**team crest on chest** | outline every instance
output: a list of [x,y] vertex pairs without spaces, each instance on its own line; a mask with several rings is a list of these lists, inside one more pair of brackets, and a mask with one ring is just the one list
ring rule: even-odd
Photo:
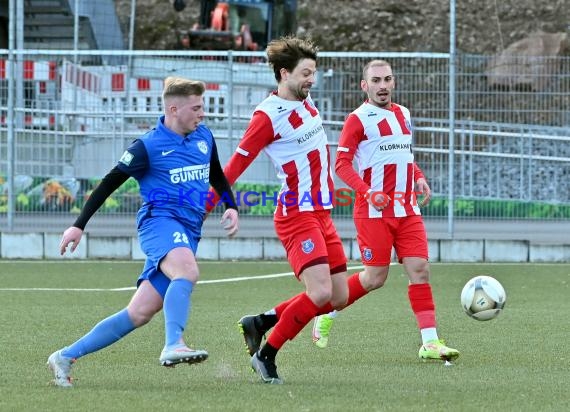
[[408,130],[410,131],[412,130],[412,126],[411,123],[408,119],[405,119],[405,124]]
[[370,248],[363,248],[362,253],[363,258],[365,261],[369,261],[371,260],[373,256],[372,251]]
[[311,253],[314,249],[314,245],[315,246],[312,240],[313,239],[308,239],[301,242],[302,251],[307,254]]
[[203,154],[207,154],[208,152],[208,147],[206,142],[202,140],[202,141],[197,142],[197,146],[198,148]]

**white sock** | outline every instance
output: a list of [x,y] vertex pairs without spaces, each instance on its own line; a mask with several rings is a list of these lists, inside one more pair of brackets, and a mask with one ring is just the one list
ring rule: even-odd
[[436,340],[438,339],[437,331],[435,327],[431,327],[433,328],[425,328],[420,330],[421,335],[423,344],[425,344],[429,341]]
[[334,310],[333,311],[328,313],[328,316],[331,318],[336,318],[336,317],[338,313],[338,311]]

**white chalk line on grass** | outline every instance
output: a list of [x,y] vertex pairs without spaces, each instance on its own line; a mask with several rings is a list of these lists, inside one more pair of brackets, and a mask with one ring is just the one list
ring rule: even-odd
[[[0,288],[0,291],[55,291],[84,292],[112,292],[133,291],[137,288],[133,285],[132,287],[110,288]],[[294,272],[284,272],[282,273],[253,276],[246,276],[222,279],[206,280],[201,280],[198,282],[200,285],[205,284],[224,283],[245,281],[252,280],[276,278],[288,276],[292,276]],[[357,266],[352,266],[347,268],[349,271],[354,270],[363,269],[365,266],[359,265]]]

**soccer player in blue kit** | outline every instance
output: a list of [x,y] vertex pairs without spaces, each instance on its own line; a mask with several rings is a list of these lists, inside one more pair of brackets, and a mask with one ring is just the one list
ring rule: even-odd
[[141,249],[147,256],[143,271],[137,282],[137,289],[126,308],[101,321],[89,332],[74,343],[55,352],[48,359],[48,366],[53,372],[55,386],[72,387],[70,373],[72,364],[79,358],[109,346],[135,329],[147,323],[163,308],[165,321],[165,345],[159,358],[161,365],[171,367],[180,363],[198,363],[208,359],[207,351],[188,348],[182,336],[189,316],[192,289],[198,278],[199,272],[195,256],[205,215],[206,197],[210,185],[226,200],[222,223],[230,237],[238,231],[238,214],[234,195],[221,167],[215,142],[211,131],[201,123],[204,117],[204,83],[176,77],[167,77],[164,83],[163,97],[164,115],[159,118],[156,127],[132,143],[124,153],[118,163],[102,180],[87,201],[75,223],[63,232],[59,250],[63,256],[69,246],[72,253],[78,245],[87,222],[110,195],[131,176],[138,181],[144,202],[137,214],[137,226]]

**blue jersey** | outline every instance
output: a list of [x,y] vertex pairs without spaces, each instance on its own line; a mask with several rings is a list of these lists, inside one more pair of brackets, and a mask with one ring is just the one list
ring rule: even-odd
[[140,193],[144,202],[137,215],[137,227],[146,217],[172,217],[187,225],[201,225],[205,214],[206,196],[210,185],[209,181],[210,163],[215,143],[211,132],[205,125],[199,125],[197,129],[183,138],[164,126],[164,115],[158,121],[156,127],[131,144],[120,159],[117,166],[120,170],[136,179],[140,186]]

